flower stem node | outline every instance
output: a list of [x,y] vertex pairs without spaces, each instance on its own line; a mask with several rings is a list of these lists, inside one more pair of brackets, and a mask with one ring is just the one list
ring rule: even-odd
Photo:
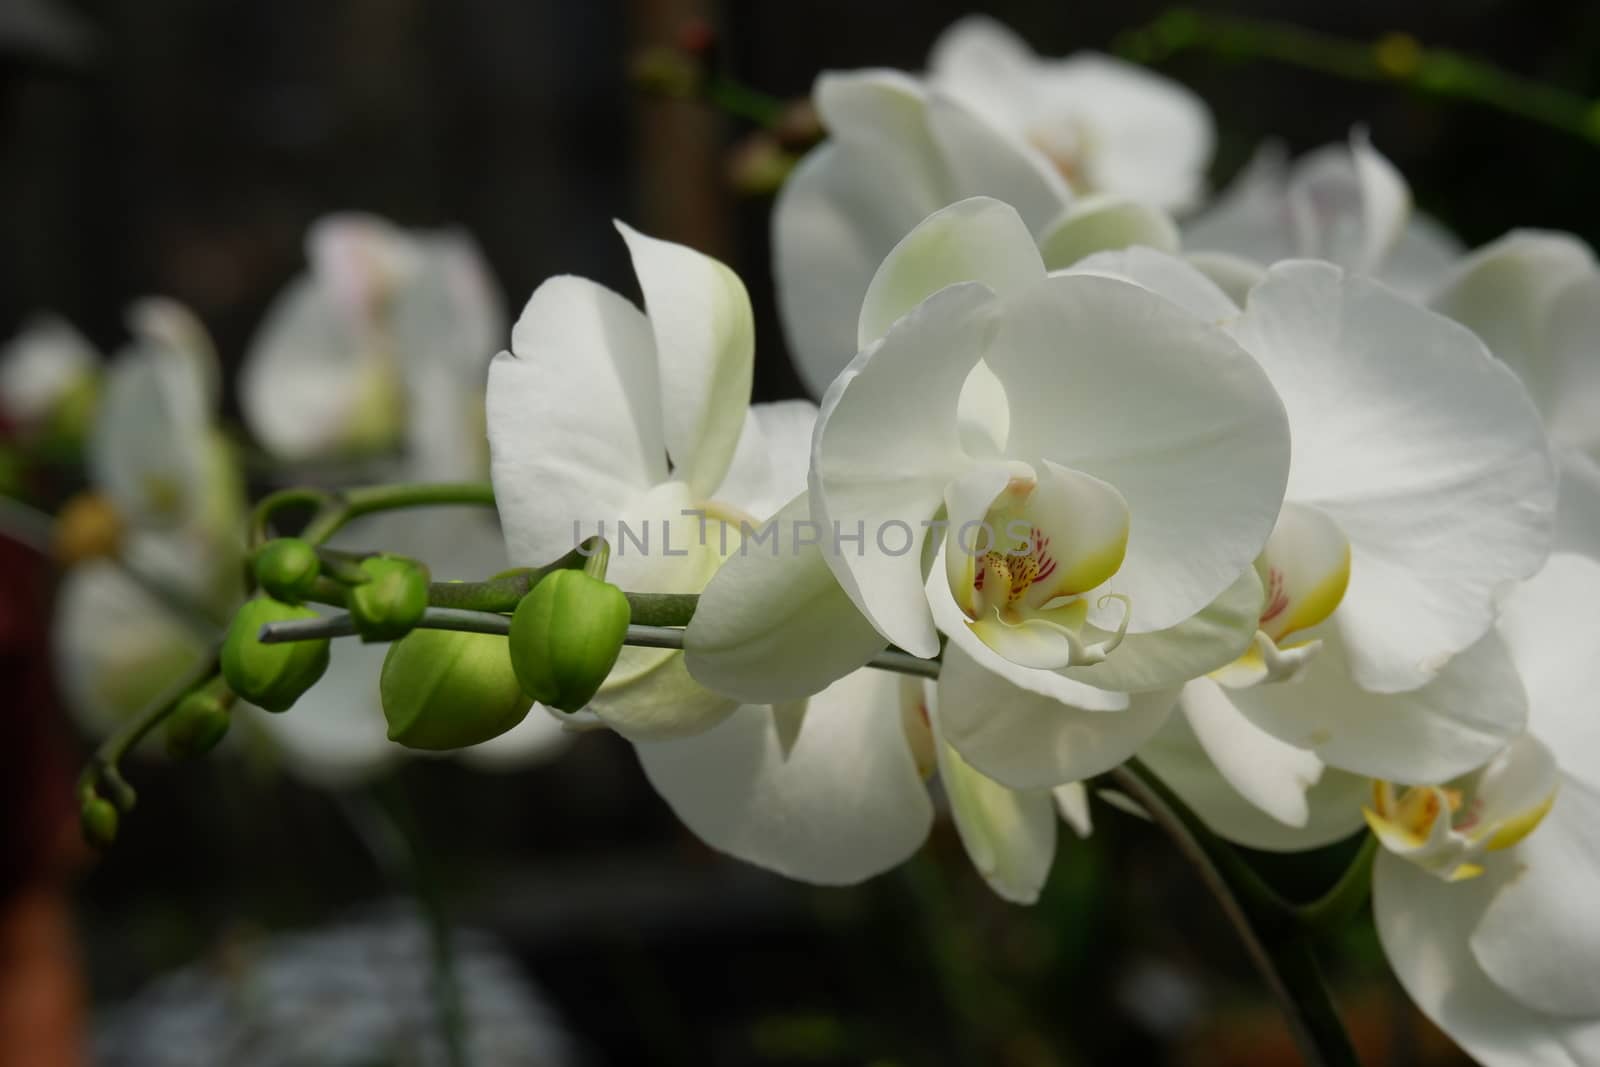
[[428,605],[429,573],[425,565],[408,558],[396,556],[376,556],[361,561],[360,567],[369,580],[350,589],[348,606],[356,627],[363,640],[371,642],[396,640],[410,633],[419,621]]
[[292,604],[300,603],[310,592],[321,569],[315,549],[307,542],[298,538],[277,538],[262,546],[255,556],[254,573],[257,583],[271,597]]
[[525,718],[531,706],[513,667],[506,637],[455,631],[420,629],[407,635],[390,646],[380,675],[380,694],[390,740],[413,749],[452,750],[483,743],[512,729]]
[[223,678],[230,689],[240,697],[271,712],[284,712],[321,677],[330,662],[329,640],[321,639],[265,644],[259,640],[260,629],[268,623],[318,617],[313,609],[258,596],[244,604],[236,614],[224,641],[220,657]]
[[231,708],[235,696],[220,682],[206,686],[185,695],[166,724],[165,741],[168,753],[177,758],[197,758],[209,752],[223,740],[231,726]]
[[86,841],[96,848],[107,848],[115,841],[120,821],[118,809],[108,800],[96,794],[90,794],[83,802],[80,814],[82,831]]
[[547,575],[518,603],[510,628],[511,662],[523,691],[536,702],[562,711],[577,712],[589,703],[614,666],[625,641],[630,618],[629,603],[620,588],[582,571],[560,570]]

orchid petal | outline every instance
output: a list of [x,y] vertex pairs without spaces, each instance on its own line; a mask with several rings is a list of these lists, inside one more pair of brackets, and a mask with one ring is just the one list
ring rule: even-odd
[[971,197],[937,211],[915,227],[888,254],[867,288],[862,304],[858,334],[858,346],[864,349],[886,333],[892,324],[938,290],[952,284],[969,281],[982,283],[999,295],[1021,290],[1041,279],[1046,271],[1032,236],[1014,207],[987,197]]
[[[849,597],[887,639],[918,656],[931,657],[939,646],[923,595],[922,551],[930,521],[941,505],[946,484],[970,462],[960,450],[956,424],[960,392],[992,333],[995,296],[980,284],[964,283],[941,290],[899,321],[882,340],[860,354],[832,386],[823,401],[814,441],[809,496],[821,537],[862,534],[859,550],[826,553],[830,566]],[[910,530],[911,543],[902,555],[882,551],[877,535],[896,522]]]
[[1172,709],[1175,695],[1170,691],[1131,695],[1123,710],[1085,710],[1019,687],[978,662],[954,639],[946,648],[939,683],[941,720],[946,739],[976,770],[1016,789],[1048,788],[1100,774],[1124,761],[1155,733]]
[[1035,902],[1050,871],[1056,848],[1057,821],[1052,794],[1047,790],[1012,790],[974,769],[942,735],[940,713],[933,713],[940,776],[960,838],[973,864],[998,896],[1013,903],[1028,904]]
[[666,477],[653,339],[646,318],[622,297],[584,279],[558,276],[538,287],[513,330],[512,352],[499,354],[491,364],[487,392],[487,419],[496,499],[512,561],[523,566],[549,563],[575,545],[575,524],[590,530],[602,519],[616,519],[635,496]]
[[1452,659],[1423,687],[1396,693],[1376,693],[1363,689],[1352,673],[1350,651],[1340,631],[1330,625],[1325,633],[1312,632],[1324,645],[1295,682],[1232,690],[1229,695],[1236,706],[1258,727],[1292,745],[1312,750],[1324,763],[1350,772],[1397,782],[1444,782],[1481,764],[1524,729],[1527,705],[1517,670],[1504,643],[1493,631]]
[[1277,517],[1288,464],[1288,431],[1281,407],[1259,366],[1223,334],[1141,287],[1109,278],[1069,274],[1048,277],[1043,284],[1007,301],[1001,331],[985,359],[1005,386],[1011,408],[1010,455],[1043,457],[1105,481],[1123,495],[1133,516],[1125,563],[1102,591],[1127,595],[1134,606],[1130,634],[1170,628],[1207,605],[1232,584],[1260,550]]
[[802,492],[723,563],[702,594],[684,638],[686,665],[691,675],[708,688],[748,703],[776,703],[815,694],[859,667],[885,646],[885,641],[855,607],[836,580],[818,544],[800,546],[792,543],[795,527],[810,516],[809,500]]
[[1348,276],[1328,264],[1280,263],[1254,291],[1234,334],[1261,362],[1289,413],[1295,441],[1287,497],[1316,506],[1335,522],[1352,547],[1351,582],[1334,620],[1349,646],[1351,665],[1362,688],[1391,693],[1421,685],[1451,657],[1482,636],[1493,621],[1493,593],[1502,583],[1531,575],[1547,554],[1554,511],[1554,479],[1542,428],[1523,388],[1469,332],[1368,280]]
[[1142,201],[1114,194],[1099,194],[1076,202],[1040,232],[1037,245],[1046,265],[1051,270],[1066,268],[1095,253],[1120,250],[1136,246],[1175,254],[1181,245],[1177,226],[1166,213]]
[[741,706],[725,721],[698,736],[637,744],[636,751],[647,777],[688,828],[714,848],[789,877],[824,885],[854,884],[907,860],[925,838],[932,823],[933,808],[901,728],[897,680],[881,671],[859,671],[841,679],[808,701],[800,729],[790,746],[781,742],[773,710],[764,706]]
[[[618,222],[617,227],[627,243],[644,297],[657,355],[664,441],[674,464],[674,478],[686,482],[698,497],[708,498],[725,477],[744,424],[753,374],[754,332],[751,308],[743,283],[731,269],[716,260],[683,245],[648,237]],[[569,402],[573,394],[562,392],[561,397]]]

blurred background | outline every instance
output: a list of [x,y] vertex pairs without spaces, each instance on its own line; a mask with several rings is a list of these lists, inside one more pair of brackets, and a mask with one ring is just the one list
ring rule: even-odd
[[[552,765],[501,775],[417,761],[361,793],[325,794],[233,762],[134,764],[142,804],[109,854],[93,858],[78,844],[71,780],[86,750],[57,709],[45,644],[52,571],[34,555],[0,538],[0,803],[0,1064],[444,1064],[461,1034],[472,1062],[492,1064],[1288,1064],[1297,1062],[1283,1026],[1210,897],[1154,829],[1100,805],[1092,840],[1065,838],[1043,900],[1030,910],[998,902],[971,870],[948,823],[909,867],[851,890],[814,890],[718,857],[686,833],[643,779],[627,743],[592,733]],[[513,313],[547,275],[574,272],[637,293],[612,217],[723,257],[746,279],[757,311],[757,400],[801,395],[773,310],[767,224],[771,197],[747,191],[752,126],[699,101],[640,90],[640,58],[688,46],[736,81],[781,98],[803,98],[818,70],[875,65],[919,69],[936,34],[971,6],[939,0],[725,0],[0,0],[0,337],[42,308],[64,315],[105,351],[123,339],[123,306],[142,293],[172,295],[198,312],[233,370],[270,299],[303,264],[306,225],[331,210],[365,209],[409,226],[464,225],[480,241]],[[1197,49],[1161,59],[1156,68],[1196,89],[1217,115],[1219,186],[1270,136],[1297,152],[1343,138],[1359,122],[1411,182],[1419,204],[1473,246],[1520,225],[1595,233],[1600,143],[1490,108],[1259,57]],[[1600,7],[1570,0],[1468,0],[1447,6],[1391,1],[1218,6],[1364,42],[1396,30],[1586,96],[1600,95]],[[1390,981],[1369,926],[1359,925],[1329,955],[1329,971],[1368,1065],[1461,1062]],[[1047,55],[1116,47],[1164,5],[1131,0],[1112,5],[1013,2],[983,5]],[[1259,862],[1290,892],[1311,896],[1339,870],[1346,853],[1335,847],[1312,863]]]

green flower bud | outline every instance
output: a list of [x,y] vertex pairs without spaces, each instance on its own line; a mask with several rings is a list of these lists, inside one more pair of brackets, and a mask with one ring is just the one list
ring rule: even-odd
[[380,693],[390,740],[411,748],[431,750],[457,749],[485,742],[513,728],[526,717],[532,702],[523,692],[511,664],[507,639],[501,636],[419,628],[390,646],[380,677]]
[[223,677],[230,689],[240,697],[269,711],[280,712],[287,710],[300,696],[320,679],[329,662],[329,641],[324,639],[265,644],[258,639],[260,628],[266,623],[319,617],[314,610],[259,596],[247,602],[236,613],[223,644],[220,659]]
[[631,610],[624,593],[614,585],[578,570],[559,570],[546,575],[517,605],[510,628],[511,661],[522,690],[536,702],[564,711],[578,712],[591,700],[615,664],[625,641]]
[[300,603],[310,591],[320,572],[320,562],[314,548],[307,542],[298,538],[278,538],[262,546],[255,556],[254,572],[257,583],[269,596],[288,603]]
[[349,588],[348,607],[358,631],[364,641],[381,641],[398,639],[410,632],[421,618],[428,604],[429,574],[426,567],[414,560],[396,556],[376,556],[361,560],[360,567],[369,580]]
[[90,844],[98,848],[106,848],[115,842],[120,822],[120,812],[109,800],[92,793],[83,802],[80,814],[82,831],[85,838]]
[[216,746],[227,735],[231,722],[230,708],[234,700],[233,694],[223,686],[207,686],[185,695],[166,723],[165,738],[168,754],[178,758],[194,758],[204,755]]

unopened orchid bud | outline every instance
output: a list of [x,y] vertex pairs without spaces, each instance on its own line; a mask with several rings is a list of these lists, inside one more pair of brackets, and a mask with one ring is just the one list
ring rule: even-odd
[[119,828],[120,814],[115,806],[108,800],[96,794],[90,794],[83,802],[80,813],[81,828],[85,839],[96,848],[107,848],[114,842]]
[[368,580],[349,589],[348,608],[362,640],[370,642],[394,640],[404,636],[416,626],[428,605],[429,572],[425,566],[415,560],[396,556],[374,556],[361,561],[360,566]]
[[240,697],[271,712],[284,712],[322,676],[329,663],[330,652],[327,638],[266,644],[259,640],[260,629],[267,623],[319,617],[314,610],[260,596],[244,604],[235,615],[224,642],[220,658],[223,677],[230,689]]
[[418,629],[390,645],[378,683],[390,740],[413,749],[448,750],[479,744],[509,731],[523,720],[531,707],[531,699],[524,694],[512,665],[506,637],[455,631]]
[[234,702],[234,694],[219,682],[191,692],[184,696],[166,723],[165,740],[168,753],[176,758],[196,758],[207,753],[223,740],[231,724],[231,707]]
[[307,542],[298,538],[277,538],[262,546],[255,555],[254,572],[257,582],[265,593],[274,598],[289,603],[299,603],[310,591],[320,572],[320,562],[314,548]]
[[578,712],[591,700],[614,666],[625,641],[631,610],[624,593],[614,585],[578,570],[559,570],[545,576],[517,605],[510,628],[511,661],[522,690],[536,702],[567,712]]

